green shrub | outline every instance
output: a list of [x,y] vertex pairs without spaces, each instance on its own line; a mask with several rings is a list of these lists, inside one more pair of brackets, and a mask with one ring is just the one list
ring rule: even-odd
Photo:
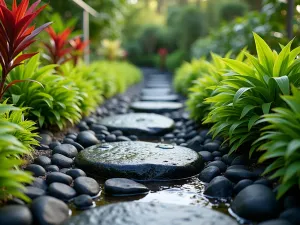
[[179,67],[180,67],[184,60],[187,60],[187,56],[186,52],[185,52],[181,50],[178,50],[174,52],[167,55],[166,64],[167,68],[169,71],[173,71]]
[[34,80],[37,82],[28,82],[18,83],[9,88],[6,97],[10,98],[10,102],[17,106],[22,106],[30,108],[28,117],[34,121],[38,121],[40,127],[44,126],[57,126],[61,129],[66,126],[68,122],[74,123],[79,121],[81,117],[81,111],[78,105],[80,101],[80,96],[78,93],[78,89],[74,89],[74,82],[58,75],[54,75],[54,71],[55,65],[50,65],[39,68],[39,55],[34,57],[27,63],[13,70],[8,77],[8,82],[14,80]]
[[82,114],[86,116],[90,114],[103,100],[102,96],[103,92],[103,88],[102,84],[103,82],[100,76],[95,76],[96,71],[93,66],[87,66],[83,64],[76,66],[78,67],[74,67],[69,63],[61,67],[62,72],[67,79],[75,83],[72,87],[75,91],[76,89],[79,101],[78,105],[81,110]]
[[237,17],[243,16],[246,12],[248,10],[248,6],[246,3],[242,2],[228,2],[230,3],[225,3],[225,4],[221,6],[220,13],[221,20],[231,21],[232,20]]
[[[300,85],[300,79],[299,75],[300,69],[300,63],[294,58],[298,55],[300,48],[291,51],[291,42],[283,48],[279,54],[273,52],[265,42],[256,34],[254,34],[258,58],[246,53],[250,65],[237,60],[223,59],[232,70],[227,72],[227,77],[215,90],[216,94],[212,97],[208,98],[205,102],[213,104],[213,108],[204,123],[213,123],[211,131],[214,137],[218,135],[222,136],[228,141],[231,146],[230,154],[244,144],[252,144],[259,136],[259,131],[263,125],[256,123],[262,115],[269,113],[270,109],[274,107],[278,107],[282,105],[284,101],[280,98],[280,94],[290,94],[289,85],[293,83],[296,87]],[[254,145],[250,151],[250,156],[256,148]]]
[[200,77],[208,71],[210,67],[210,63],[204,59],[199,59],[197,60],[195,59],[190,62],[191,63],[187,62],[183,63],[180,68],[177,69],[175,74],[174,83],[174,87],[176,91],[184,95],[187,95],[190,87],[191,87],[196,79]]
[[257,140],[255,144],[260,145],[259,150],[266,152],[261,157],[259,161],[262,162],[268,160],[272,160],[272,162],[266,169],[264,174],[274,173],[270,178],[279,178],[280,184],[277,195],[279,198],[290,189],[294,186],[299,188],[300,172],[300,156],[299,152],[300,148],[300,91],[293,87],[292,90],[293,95],[285,95],[281,97],[287,105],[287,107],[274,108],[274,113],[267,114],[258,122],[270,124],[263,128],[262,137]]
[[[220,56],[212,53],[211,55],[212,61],[210,65],[210,69],[208,70],[205,68],[203,69],[208,71],[201,76],[203,77],[198,78],[194,83],[194,85],[190,88],[190,92],[188,96],[187,106],[190,113],[191,118],[197,121],[202,121],[208,114],[212,110],[211,105],[206,102],[205,103],[205,99],[214,95],[215,93],[214,91],[216,88],[225,77],[223,74],[223,72],[227,67],[225,63]],[[244,57],[244,53],[243,51],[235,58],[239,61],[243,61]],[[226,58],[229,58],[230,52],[226,56]]]
[[20,170],[19,166],[23,164],[21,157],[26,155],[30,155],[31,149],[30,144],[38,144],[34,138],[37,135],[32,132],[34,128],[34,123],[31,121],[25,121],[22,111],[18,108],[8,105],[4,104],[0,104],[0,200],[6,200],[12,196],[20,198],[26,201],[29,201],[29,198],[23,194],[23,190],[25,189],[24,184],[29,183],[33,180],[32,176],[27,172]]

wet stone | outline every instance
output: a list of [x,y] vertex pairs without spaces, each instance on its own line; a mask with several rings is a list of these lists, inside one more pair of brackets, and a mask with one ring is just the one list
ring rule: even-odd
[[201,171],[201,173],[199,175],[199,179],[204,182],[209,183],[212,179],[220,174],[220,169],[218,167],[214,166],[210,166]]
[[92,196],[96,196],[100,191],[100,187],[96,180],[92,179],[94,178],[86,177],[79,177],[74,180],[74,187],[76,191],[80,194],[86,194]]
[[292,225],[291,223],[286,220],[280,219],[275,219],[273,220],[264,221],[264,222],[257,224],[260,225]]
[[48,174],[46,178],[47,185],[48,184],[50,184],[56,182],[63,183],[69,185],[71,184],[73,180],[71,176],[65,174],[60,172],[55,172]]
[[36,164],[32,164],[28,165],[25,169],[27,171],[29,171],[34,174],[32,175],[36,177],[43,176],[46,174],[46,170],[41,166]]
[[42,196],[46,194],[45,190],[42,189],[37,187],[31,186],[27,186],[24,192],[24,194],[28,196],[29,198],[34,199],[38,197]]
[[248,170],[242,169],[234,169],[230,168],[232,169],[227,169],[227,170],[224,175],[230,180],[234,182],[238,182],[243,179],[248,179],[252,180],[256,178],[257,178],[256,174]]
[[85,209],[85,208],[93,206],[93,200],[91,196],[84,194],[79,196],[78,196],[74,198],[74,204],[77,208],[81,209]]
[[145,185],[141,184],[129,179],[123,178],[111,178],[113,179],[108,179],[105,183],[105,193],[113,195],[132,195],[145,194],[149,192],[149,190]]
[[52,160],[52,164],[57,165],[59,167],[64,168],[71,167],[73,164],[73,160],[70,158],[60,154],[57,153],[53,155]]
[[43,167],[45,167],[51,164],[51,159],[49,157],[45,156],[38,156],[34,161],[34,163],[39,165]]
[[68,201],[75,197],[77,193],[76,192],[73,188],[65,184],[61,183],[54,182],[49,185],[48,191],[50,195],[54,197],[64,201]]
[[157,113],[162,113],[175,111],[183,108],[183,104],[181,103],[173,102],[147,101],[139,101],[131,104],[131,108],[135,111],[138,112]]
[[211,153],[207,151],[200,151],[199,154],[199,156],[200,154],[205,162],[213,160],[213,158],[212,153]]
[[152,96],[163,95],[167,95],[171,93],[172,92],[170,88],[144,88],[146,89],[142,89],[141,94],[143,95]]
[[60,145],[55,147],[53,151],[53,154],[57,154],[55,153],[61,154],[70,158],[71,158],[75,157],[78,153],[78,152],[75,146],[74,146],[70,144],[62,144]]
[[162,102],[167,101],[165,102],[172,101],[170,102],[176,101],[178,100],[178,96],[176,95],[155,95],[157,96],[153,95],[145,95],[141,97],[140,101],[164,101]]
[[43,190],[47,190],[48,186],[45,180],[41,178],[35,178],[32,184],[31,185],[31,186],[36,187]]
[[87,224],[92,225],[149,225],[157,224],[170,225],[178,224],[183,225],[238,225],[233,219],[226,215],[209,209],[192,206],[187,206],[167,204],[157,203],[149,203],[129,202],[125,203],[113,204],[86,211],[77,216],[71,218],[63,224],[66,225],[83,225]]
[[12,205],[8,206],[5,206],[1,208],[0,209],[0,224],[5,225],[31,225],[33,221],[32,215],[28,207],[27,206],[19,205]]
[[239,181],[234,187],[234,192],[237,194],[238,193],[245,188],[253,184],[253,181],[248,179],[246,179]]
[[263,185],[258,184],[254,184],[247,187],[240,191],[233,201],[231,205],[231,210],[239,216],[245,219],[257,221],[262,221],[275,218],[278,216],[278,207],[275,195],[272,190],[267,187]]
[[99,144],[99,141],[92,132],[88,131],[81,131],[78,135],[76,141],[81,145],[84,147],[89,147],[94,145]]
[[233,192],[233,184],[226,178],[222,176],[216,176],[208,185],[204,193],[205,195],[216,198],[227,198],[232,196]]
[[86,174],[83,170],[79,169],[71,169],[67,171],[66,170],[66,174],[70,176],[74,179],[75,179],[82,176],[86,176]]
[[128,133],[139,136],[158,136],[166,133],[172,130],[174,126],[174,121],[166,117],[159,115],[155,114],[139,113],[133,114],[126,114],[113,116],[102,119],[99,122],[107,127],[111,130],[120,130],[125,133]]
[[77,167],[82,169],[88,173],[98,176],[109,178],[119,177],[140,180],[170,180],[190,177],[199,173],[203,166],[203,159],[194,151],[184,147],[146,142],[136,141],[138,142],[117,142],[104,145],[99,145],[88,148],[80,152],[76,158],[75,162]]
[[60,224],[66,220],[69,216],[69,209],[67,205],[62,201],[52,197],[47,196],[44,196],[37,198],[32,202],[31,206],[31,210],[33,214],[35,220],[37,224],[42,225],[56,224]]

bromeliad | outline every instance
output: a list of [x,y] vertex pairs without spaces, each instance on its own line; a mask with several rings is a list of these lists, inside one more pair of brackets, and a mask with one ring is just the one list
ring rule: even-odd
[[39,0],[34,3],[29,7],[29,0],[23,0],[18,6],[16,0],[14,0],[12,6],[12,10],[9,10],[4,0],[0,0],[0,62],[2,69],[2,74],[0,84],[0,100],[1,100],[6,90],[13,85],[17,83],[25,81],[26,80],[15,80],[7,84],[6,83],[6,79],[10,71],[16,67],[20,65],[26,60],[37,54],[37,52],[31,53],[21,53],[26,49],[35,42],[35,37],[47,27],[52,23],[50,22],[45,24],[35,29],[35,26],[30,26],[33,21],[39,14],[48,5],[44,5],[39,8],[37,8],[41,1]]

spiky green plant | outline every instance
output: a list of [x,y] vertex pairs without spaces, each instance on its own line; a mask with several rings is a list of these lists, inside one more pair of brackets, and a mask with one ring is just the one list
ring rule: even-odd
[[[214,104],[213,108],[204,123],[213,123],[211,130],[214,137],[218,135],[225,137],[231,146],[230,153],[236,150],[244,144],[250,144],[259,138],[260,130],[264,125],[260,123],[256,123],[262,115],[269,113],[271,108],[280,106],[284,103],[279,94],[289,95],[290,91],[290,83],[296,86],[300,86],[300,59],[295,59],[300,51],[300,47],[291,51],[291,42],[284,47],[279,54],[271,50],[264,40],[254,33],[254,37],[258,56],[257,58],[245,52],[248,59],[249,64],[237,60],[227,59],[223,59],[232,70],[225,75],[229,76],[215,89],[216,95],[207,99],[206,102]],[[257,147],[253,146],[250,151],[250,156]],[[244,149],[248,150],[248,145]]]
[[[214,91],[216,88],[224,78],[223,73],[226,68],[228,68],[225,63],[220,56],[213,53],[211,53],[212,62],[210,64],[210,69],[206,69],[207,65],[204,66],[204,72],[207,71],[206,73],[202,73],[203,75],[195,81],[193,86],[189,90],[187,105],[189,112],[190,110],[190,115],[192,119],[199,121],[203,120],[208,114],[211,110],[212,104],[208,104],[205,99],[214,95]],[[235,58],[239,61],[243,61],[244,57],[244,50]],[[230,52],[226,54],[225,58],[229,58],[231,54]]]
[[81,111],[78,106],[80,99],[80,95],[78,95],[78,90],[74,88],[75,83],[64,77],[54,74],[54,69],[57,65],[50,65],[42,67],[39,67],[39,55],[36,55],[27,63],[13,70],[8,77],[8,82],[11,80],[20,79],[24,80],[29,79],[40,82],[24,82],[13,85],[8,91],[6,95],[14,105],[26,107],[30,108],[28,117],[33,120],[38,122],[40,127],[44,126],[58,126],[61,130],[68,122],[73,123],[77,122],[81,117]]
[[292,87],[292,95],[285,95],[281,97],[287,105],[289,107],[280,107],[273,109],[274,113],[267,114],[258,122],[270,124],[262,129],[262,136],[253,144],[261,146],[257,149],[265,153],[260,157],[259,162],[263,162],[267,160],[274,160],[266,169],[264,174],[274,173],[270,178],[279,178],[280,184],[277,195],[279,198],[291,188],[296,185],[300,190],[300,112],[300,90],[298,90],[294,87]]
[[84,115],[89,115],[101,102],[103,100],[102,95],[103,91],[102,84],[102,79],[98,79],[98,77],[92,75],[95,73],[94,68],[81,64],[79,66],[75,67],[72,66],[71,63],[68,63],[63,66],[61,66],[61,70],[65,77],[73,81],[75,85],[73,89],[77,89],[77,92],[80,98],[79,107]]
[[184,95],[188,94],[189,89],[198,78],[203,76],[203,75],[208,73],[211,68],[211,66],[209,62],[203,58],[199,59],[195,59],[190,62],[191,63],[186,62],[176,71],[174,80],[174,84],[173,84],[176,91]]
[[34,179],[30,174],[19,169],[19,166],[24,163],[21,157],[25,155],[30,155],[30,149],[29,144],[36,144],[36,141],[32,138],[34,138],[35,134],[31,132],[34,126],[34,123],[30,121],[25,121],[23,115],[22,110],[13,106],[4,104],[0,104],[0,200],[5,200],[11,197],[17,197],[29,202],[29,198],[25,195],[24,196],[23,190],[25,189],[24,184],[29,183]]

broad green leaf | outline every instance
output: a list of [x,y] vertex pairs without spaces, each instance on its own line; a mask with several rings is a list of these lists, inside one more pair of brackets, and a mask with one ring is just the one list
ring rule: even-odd
[[288,146],[287,149],[285,156],[287,158],[291,157],[295,152],[296,151],[299,149],[300,149],[300,139],[295,139],[291,141]]
[[246,75],[251,76],[255,73],[254,72],[253,68],[252,68],[245,63],[235,60],[231,59],[230,59],[223,59],[228,66],[236,72],[242,75]]
[[248,114],[251,110],[255,108],[257,106],[250,105],[246,105],[243,109],[243,110],[241,114],[240,119],[241,119]]
[[281,91],[284,95],[289,95],[290,93],[290,85],[289,78],[286,76],[282,76],[280,77],[275,77],[274,79],[276,82]]
[[233,104],[236,104],[237,102],[243,94],[249,90],[253,89],[250,87],[244,87],[242,88],[241,88],[236,92],[233,100]]
[[267,114],[271,111],[270,110],[272,103],[265,103],[262,105],[262,109],[264,114]]
[[285,74],[287,67],[288,69],[289,61],[289,55],[292,42],[291,40],[282,50],[275,61],[273,69],[273,75],[274,77],[278,77],[284,75],[288,75],[286,74]]

